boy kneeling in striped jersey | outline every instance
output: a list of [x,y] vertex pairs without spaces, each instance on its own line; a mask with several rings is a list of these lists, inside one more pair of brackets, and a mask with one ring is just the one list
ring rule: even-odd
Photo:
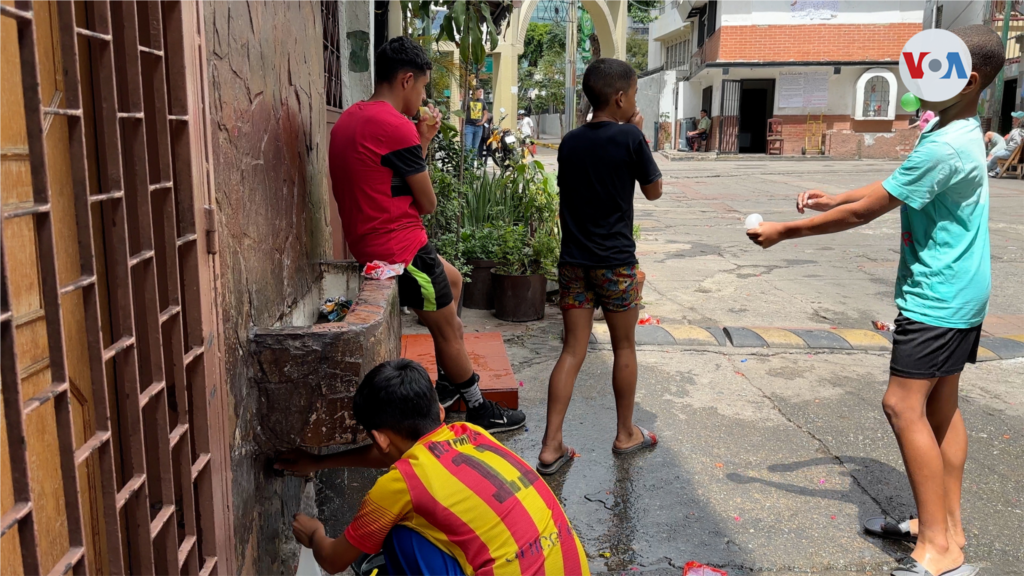
[[418,363],[403,359],[381,363],[367,374],[355,394],[353,409],[355,420],[368,431],[372,444],[337,454],[319,456],[299,451],[278,459],[276,468],[302,474],[333,467],[363,467],[388,469],[365,497],[355,518],[340,537],[328,538],[320,521],[297,513],[292,528],[298,542],[312,549],[318,564],[330,574],[343,571],[364,554],[383,553],[388,574],[462,575],[467,574],[590,574],[585,553],[557,498],[530,465],[478,426],[462,422],[444,425],[444,412],[427,372]]

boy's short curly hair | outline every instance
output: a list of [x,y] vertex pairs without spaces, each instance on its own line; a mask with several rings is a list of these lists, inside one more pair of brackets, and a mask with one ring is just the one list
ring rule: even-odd
[[980,90],[987,88],[1003,68],[1005,63],[1005,48],[999,35],[992,29],[984,25],[970,25],[949,30],[955,34],[965,43],[971,56],[972,64],[972,70],[979,75]]
[[630,89],[632,82],[636,77],[636,73],[631,65],[621,60],[610,58],[599,58],[588,65],[583,77],[582,88],[585,95],[595,111],[600,111],[607,107],[618,93],[626,92]]
[[392,82],[400,73],[411,71],[418,78],[432,69],[432,64],[421,46],[417,44],[407,37],[400,36],[391,39],[384,43],[375,55],[375,82],[379,84]]

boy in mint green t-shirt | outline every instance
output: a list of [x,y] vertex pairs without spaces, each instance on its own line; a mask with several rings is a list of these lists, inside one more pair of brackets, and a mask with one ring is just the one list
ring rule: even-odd
[[790,223],[765,222],[746,233],[751,240],[765,249],[783,240],[842,231],[867,223],[898,207],[901,213],[900,260],[894,297],[900,313],[896,319],[888,387],[882,404],[898,442],[919,512],[919,521],[892,521],[886,518],[867,519],[864,530],[872,535],[916,542],[910,560],[891,574],[895,576],[971,576],[978,570],[964,563],[965,538],[960,517],[960,495],[967,450],[966,430],[958,405],[958,383],[965,364],[976,362],[982,322],[986,315],[991,284],[988,220],[989,195],[983,134],[976,112],[981,93],[1003,68],[1006,53],[997,33],[980,24],[951,30],[963,40],[972,55],[972,70],[967,84],[958,95],[942,102],[924,102],[922,107],[937,114],[906,161],[887,180],[832,197],[815,189],[798,195],[797,208],[801,214],[806,207],[825,214]]

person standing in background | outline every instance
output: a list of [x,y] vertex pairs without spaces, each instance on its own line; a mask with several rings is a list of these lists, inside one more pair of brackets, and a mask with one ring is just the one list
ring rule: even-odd
[[478,88],[474,90],[474,97],[466,102],[465,109],[465,149],[467,153],[478,155],[479,146],[484,127],[490,119],[490,115],[484,97],[484,92],[482,88]]

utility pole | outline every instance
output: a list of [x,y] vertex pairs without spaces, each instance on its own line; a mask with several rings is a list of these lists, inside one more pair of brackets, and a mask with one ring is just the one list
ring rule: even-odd
[[565,120],[563,124],[563,136],[575,127],[575,97],[576,75],[577,29],[577,12],[578,0],[569,0],[567,4],[566,25],[566,57],[567,55],[565,74],[566,89],[565,98]]
[[922,26],[924,30],[934,28],[934,7],[933,0],[925,0]]
[[[993,125],[992,129],[997,132],[1005,129],[1000,124],[1004,84],[1004,67],[999,72],[997,79],[994,103]],[[1001,34],[1002,42],[1005,51],[1008,39],[1009,26],[1012,13],[1013,4],[1012,0],[1004,0],[1005,8],[1002,23],[1002,30]]]

